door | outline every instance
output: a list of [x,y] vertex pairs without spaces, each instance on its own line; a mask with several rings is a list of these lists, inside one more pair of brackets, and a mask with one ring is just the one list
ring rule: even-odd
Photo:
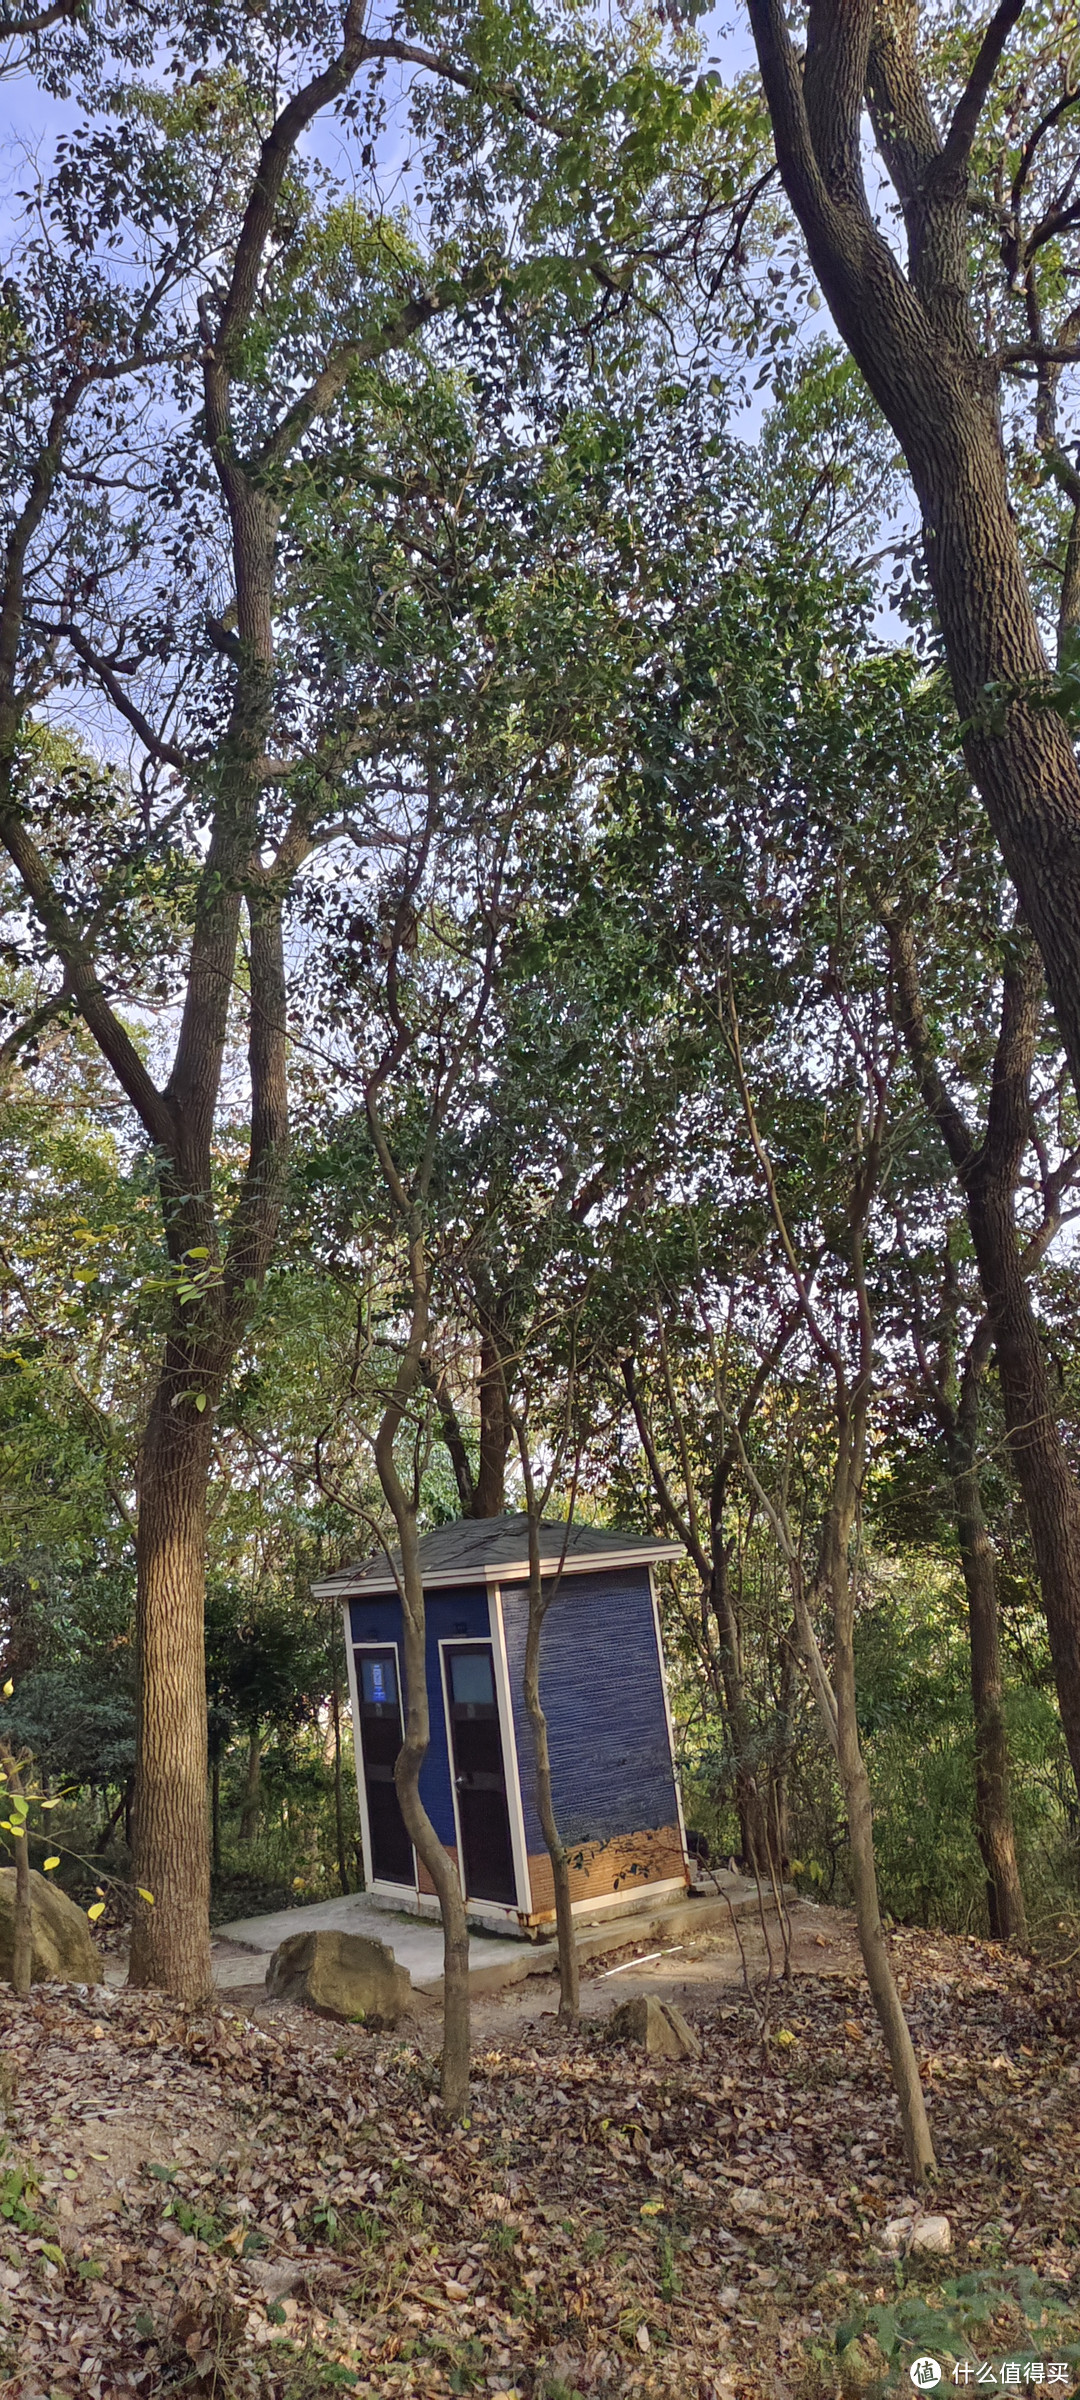
[[362,1765],[366,1797],[372,1876],[375,1881],[415,1887],[415,1870],[412,1846],[401,1815],[394,1780],[394,1766],[402,1741],[402,1720],[396,1648],[357,1648],[356,1659]]
[[446,1645],[444,1652],[451,1753],[462,1854],[461,1867],[466,1898],[516,1905],[517,1897],[510,1833],[501,1733],[490,1642]]

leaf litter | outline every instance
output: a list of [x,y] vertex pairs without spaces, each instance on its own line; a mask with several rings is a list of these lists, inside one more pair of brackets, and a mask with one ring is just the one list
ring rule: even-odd
[[[911,2207],[878,2028],[860,1978],[806,1974],[774,1994],[771,2025],[733,1993],[682,1996],[702,2041],[702,2061],[677,2064],[613,2046],[599,2017],[567,2034],[553,2017],[514,2022],[477,2054],[469,2120],[448,2127],[439,2110],[426,2020],[410,2039],[333,2025],[292,2008],[246,2016],[224,2004],[192,2016],[157,1995],[40,1985],[24,2005],[0,1993],[5,2146],[0,2162],[0,2400],[103,2400],[187,2393],[223,2400],[305,2400],[340,2390],[377,2400],[478,2393],[542,2400],[780,2400],[895,2387],[886,2360],[898,2283],[933,2301],[943,2262],[887,2260],[882,2228]],[[1080,1998],[1075,1977],[972,1941],[903,1933],[892,1943],[927,2084],[941,2171],[930,2205],[951,2220],[950,2273],[984,2292],[985,2350],[1019,2323],[1015,2290],[1042,2295],[1050,2348],[1075,2335],[1080,2229]]]

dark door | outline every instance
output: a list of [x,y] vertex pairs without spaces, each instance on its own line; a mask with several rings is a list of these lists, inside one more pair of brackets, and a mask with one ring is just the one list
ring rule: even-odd
[[462,1871],[466,1897],[515,1904],[517,1899],[511,1844],[501,1734],[490,1644],[462,1644],[446,1648],[446,1669],[452,1760],[463,1854]]
[[394,1766],[402,1741],[402,1721],[396,1650],[392,1648],[380,1649],[365,1648],[356,1650],[361,1745],[373,1879],[415,1887],[415,1872],[412,1846],[401,1815],[394,1780]]

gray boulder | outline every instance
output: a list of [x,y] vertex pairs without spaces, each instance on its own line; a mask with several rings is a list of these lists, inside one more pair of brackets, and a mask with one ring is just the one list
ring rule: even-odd
[[612,2041],[641,2046],[654,2055],[672,2058],[698,2059],[701,2054],[698,2038],[680,2010],[673,2005],[653,1997],[636,1996],[621,2003],[612,2017],[610,2030]]
[[374,2026],[393,2026],[414,2007],[415,1997],[407,1972],[394,1959],[390,1948],[373,1938],[328,1930],[300,1932],[281,1943],[270,1958],[265,1979],[267,1996],[301,2003],[322,2014],[350,2022],[362,2022]]
[[[30,1874],[32,1942],[31,1982],[55,1981],[97,1985],[104,1981],[101,1957],[92,1939],[86,1915],[58,1886],[33,1869]],[[10,1981],[13,1968],[16,1869],[0,1869],[0,1978]]]

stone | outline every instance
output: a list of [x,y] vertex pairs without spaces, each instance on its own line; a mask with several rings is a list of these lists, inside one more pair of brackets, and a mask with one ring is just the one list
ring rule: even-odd
[[881,2246],[889,2256],[898,2257],[915,2251],[931,2255],[945,2255],[951,2248],[951,2231],[948,2218],[943,2215],[921,2215],[912,2213],[886,2222],[881,2237]]
[[[52,1881],[34,1870],[30,1872],[31,1925],[32,1929],[31,1982],[66,1982],[97,1986],[104,1981],[102,1959],[92,1939],[86,1914]],[[10,1982],[13,1965],[15,1896],[15,1868],[0,1869],[0,1978]]]
[[416,1999],[406,1970],[396,1962],[388,1946],[373,1938],[332,1930],[311,1930],[288,1937],[273,1953],[266,1970],[265,1986],[268,1997],[298,2002],[323,2015],[377,2027],[391,2027],[414,2008]]
[[911,2251],[935,2255],[947,2253],[951,2248],[951,2230],[948,2218],[944,2215],[927,2215],[916,2220],[912,2230],[910,2245]]
[[611,2021],[610,2032],[612,2041],[642,2046],[651,2054],[664,2057],[698,2059],[701,2054],[698,2038],[680,2010],[673,2005],[653,1997],[635,1996],[623,2002],[615,2011]]

